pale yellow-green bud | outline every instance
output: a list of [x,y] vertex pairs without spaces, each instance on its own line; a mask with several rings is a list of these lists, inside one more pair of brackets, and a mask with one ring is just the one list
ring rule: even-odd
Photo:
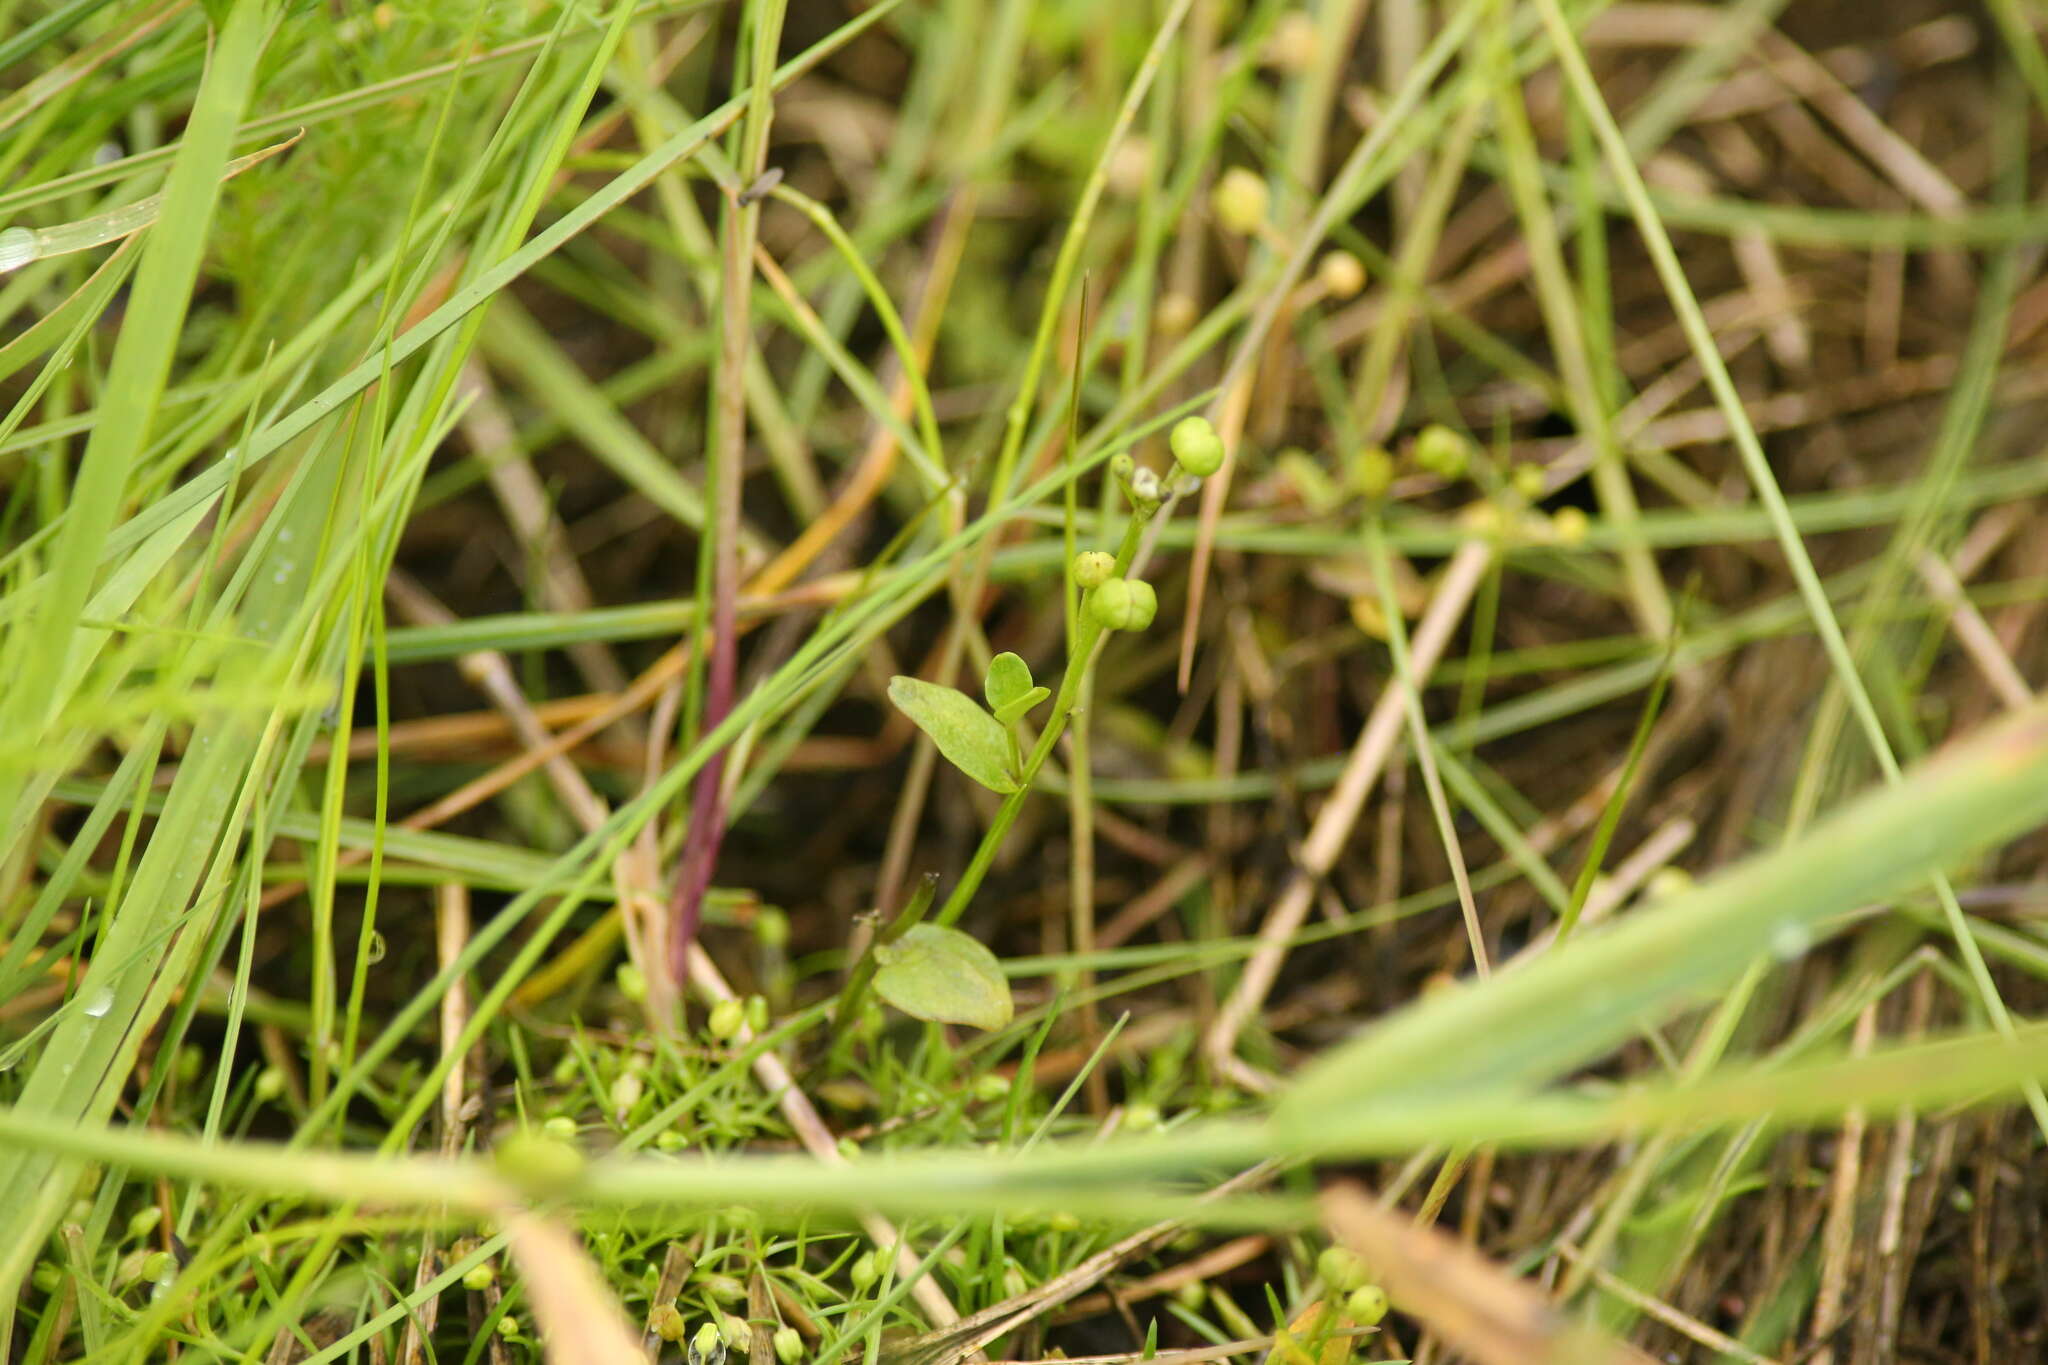
[[1265,181],[1252,170],[1234,166],[1220,177],[1211,193],[1211,208],[1218,222],[1225,230],[1237,235],[1251,235],[1261,230],[1266,222],[1271,198]]
[[1345,250],[1334,250],[1325,254],[1318,263],[1317,278],[1325,293],[1333,299],[1344,300],[1354,297],[1363,290],[1367,279],[1365,268],[1355,255]]

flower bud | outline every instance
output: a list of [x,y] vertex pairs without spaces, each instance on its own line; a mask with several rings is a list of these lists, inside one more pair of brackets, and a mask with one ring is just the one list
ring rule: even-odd
[[794,1327],[784,1326],[777,1329],[773,1335],[773,1350],[781,1365],[797,1365],[803,1354],[803,1342],[800,1334]]

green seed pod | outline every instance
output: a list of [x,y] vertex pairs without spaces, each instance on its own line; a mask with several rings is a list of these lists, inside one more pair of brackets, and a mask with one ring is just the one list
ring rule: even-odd
[[653,1306],[648,1315],[648,1330],[663,1341],[674,1342],[682,1340],[687,1333],[687,1325],[682,1314],[673,1304],[664,1303]]
[[1238,235],[1250,235],[1259,231],[1266,223],[1271,195],[1264,180],[1254,172],[1244,167],[1233,167],[1220,177],[1211,194],[1211,208],[1218,222],[1225,230]]
[[1349,1294],[1366,1286],[1370,1277],[1362,1259],[1343,1246],[1330,1246],[1320,1254],[1317,1261],[1317,1274],[1336,1293]]
[[170,1252],[160,1250],[151,1253],[144,1258],[141,1264],[141,1279],[154,1284],[163,1283],[172,1278],[176,1269],[176,1261]]
[[773,1350],[781,1365],[797,1365],[802,1357],[804,1347],[801,1335],[794,1327],[784,1326],[777,1329],[773,1335]]
[[726,1351],[719,1325],[713,1321],[708,1321],[699,1327],[691,1339],[686,1358],[690,1365],[716,1365],[725,1359]]
[[1072,567],[1072,576],[1077,586],[1084,590],[1090,590],[1098,587],[1114,575],[1115,557],[1103,551],[1084,551],[1075,556]]
[[1340,300],[1352,298],[1362,291],[1366,282],[1366,269],[1355,255],[1347,251],[1333,250],[1322,257],[1317,266],[1317,278],[1328,297]]
[[1353,489],[1368,498],[1381,498],[1388,492],[1395,478],[1396,464],[1392,455],[1381,446],[1371,445],[1354,452],[1348,462],[1348,480]]
[[500,1337],[510,1340],[519,1338],[520,1333],[520,1325],[518,1320],[514,1315],[507,1313],[499,1319],[495,1330]]
[[848,1272],[851,1283],[857,1291],[864,1291],[875,1283],[880,1273],[875,1254],[871,1251],[863,1254],[853,1262]]
[[491,1287],[497,1279],[492,1265],[485,1263],[473,1267],[463,1275],[462,1282],[466,1289],[476,1292],[481,1292]]
[[1590,523],[1587,514],[1580,508],[1568,506],[1558,509],[1551,517],[1550,525],[1552,534],[1560,546],[1575,547],[1584,543],[1590,531]]
[[1108,579],[1095,589],[1088,601],[1088,609],[1093,620],[1105,630],[1137,629],[1138,611],[1135,592],[1130,579],[1118,577]]
[[1109,472],[1112,478],[1121,483],[1127,483],[1134,473],[1136,466],[1134,458],[1126,452],[1113,456],[1109,463]]
[[1460,478],[1465,472],[1470,460],[1470,446],[1465,437],[1449,427],[1439,424],[1431,424],[1418,434],[1414,447],[1414,459],[1420,467],[1448,481]]
[[136,1211],[127,1224],[127,1237],[132,1240],[138,1240],[146,1237],[160,1224],[162,1217],[162,1208],[157,1205],[150,1205]]
[[1011,1092],[1011,1083],[1008,1078],[994,1073],[984,1073],[974,1082],[974,1093],[977,1099],[987,1102],[994,1102],[1006,1099]]
[[680,1133],[674,1130],[664,1130],[655,1137],[656,1149],[667,1154],[682,1150],[687,1144],[687,1139]]
[[1127,1106],[1123,1119],[1122,1125],[1125,1130],[1134,1133],[1149,1133],[1157,1131],[1162,1125],[1162,1116],[1157,1106],[1141,1102]]
[[1526,501],[1535,501],[1543,496],[1545,485],[1544,467],[1533,463],[1523,463],[1515,466],[1511,476],[1512,485],[1517,493]]
[[1383,1289],[1376,1285],[1367,1285],[1352,1292],[1345,1301],[1344,1315],[1360,1326],[1376,1326],[1387,1314],[1389,1307],[1388,1297]]
[[623,1072],[614,1079],[609,1090],[610,1107],[614,1115],[623,1121],[628,1116],[643,1097],[645,1089],[643,1079],[634,1071]]
[[644,1001],[647,996],[647,986],[644,974],[638,967],[630,963],[624,963],[618,968],[615,977],[616,983],[621,995],[628,1000],[636,1003]]
[[707,1030],[713,1039],[722,1041],[733,1038],[745,1023],[743,1003],[737,999],[726,999],[718,1002],[711,1010],[707,1024]]
[[768,1002],[764,996],[757,994],[747,997],[744,1007],[744,1020],[749,1031],[758,1034],[766,1030],[770,1020],[770,1014]]
[[713,1274],[702,1277],[701,1286],[712,1299],[720,1303],[736,1303],[745,1299],[747,1292],[745,1285],[738,1278],[728,1275]]
[[1157,612],[1157,601],[1155,592],[1147,581],[1133,579],[1128,581],[1131,587],[1134,620],[1130,628],[1136,630],[1144,630],[1152,624]]
[[285,1079],[283,1072],[275,1067],[266,1067],[258,1075],[253,1087],[254,1098],[261,1104],[276,1100],[284,1091]]
[[573,1142],[578,1134],[578,1126],[575,1119],[568,1115],[554,1115],[545,1120],[542,1126],[542,1133],[548,1138],[561,1142]]
[[1225,454],[1222,441],[1211,423],[1201,416],[1189,416],[1176,424],[1171,431],[1169,444],[1177,464],[1190,475],[1205,478],[1217,472],[1223,464]]
[[790,928],[787,914],[779,908],[772,906],[763,906],[755,913],[754,930],[757,940],[762,947],[772,950],[784,949],[789,942]]

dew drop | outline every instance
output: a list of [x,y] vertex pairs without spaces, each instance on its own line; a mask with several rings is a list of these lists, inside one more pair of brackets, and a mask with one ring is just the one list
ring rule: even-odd
[[113,993],[111,989],[103,987],[92,994],[82,1007],[83,1013],[92,1018],[100,1018],[106,1016],[113,1004]]
[[15,227],[0,233],[0,273],[15,270],[35,260],[38,253],[36,234],[31,228]]

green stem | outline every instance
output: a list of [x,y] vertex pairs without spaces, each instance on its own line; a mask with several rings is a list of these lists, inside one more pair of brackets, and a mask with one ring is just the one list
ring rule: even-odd
[[[1047,724],[1020,775],[1019,789],[1007,796],[962,877],[934,921],[948,927],[960,918],[985,876],[996,853],[1030,791],[1034,779],[1060,737],[1081,694],[1083,684],[1104,631],[1087,611],[1084,597],[1071,654]],[[1157,510],[1157,506],[1140,504],[1129,519],[1117,557],[1116,573],[1123,576],[1135,558],[1145,527]]]
[[895,942],[922,920],[935,898],[938,877],[936,873],[927,873],[921,879],[910,900],[889,923],[876,933],[850,974],[834,1015],[835,1036],[842,1041],[848,1038],[860,1004],[877,970],[876,948]]

